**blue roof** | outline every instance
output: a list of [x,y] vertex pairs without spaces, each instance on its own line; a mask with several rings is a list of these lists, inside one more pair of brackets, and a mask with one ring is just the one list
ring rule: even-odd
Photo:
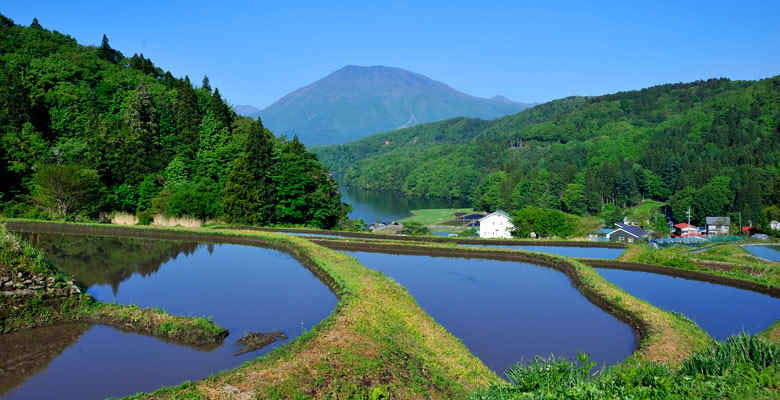
[[609,229],[603,228],[605,229],[600,229],[599,232],[605,234],[607,234],[613,231],[613,229]]
[[643,237],[648,235],[649,234],[640,228],[635,226],[630,226],[625,224],[621,222],[615,222],[614,225],[623,230],[636,237]]

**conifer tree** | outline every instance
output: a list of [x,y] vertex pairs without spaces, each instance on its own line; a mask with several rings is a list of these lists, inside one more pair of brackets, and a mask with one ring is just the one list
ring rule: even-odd
[[[179,133],[179,144],[188,149],[192,155],[197,151],[198,143],[198,127],[200,123],[200,116],[197,104],[197,96],[187,76],[180,82],[178,86],[178,96],[176,106],[176,122]],[[176,151],[182,154],[182,148]]]
[[212,90],[209,79],[207,75],[204,75],[204,77],[202,83],[202,89],[207,90],[205,91],[211,92]]
[[125,118],[128,128],[128,134],[124,139],[121,153],[126,158],[135,161],[131,163],[122,163],[127,167],[124,174],[124,180],[133,183],[140,182],[144,176],[155,169],[154,161],[158,150],[159,139],[156,112],[153,100],[146,85],[141,83],[129,103]]
[[102,40],[100,48],[98,50],[98,57],[104,60],[114,63],[116,62],[115,55],[116,55],[116,51],[110,47],[108,38],[104,33]]
[[232,121],[230,110],[227,106],[222,99],[218,88],[216,88],[212,96],[209,106],[210,109],[215,118],[222,123],[226,127],[230,128]]
[[42,28],[37,19],[35,16],[30,26],[32,28]]
[[273,138],[269,132],[265,130],[259,118],[249,129],[243,159],[239,162],[235,163],[228,177],[223,194],[223,211],[228,222],[254,224],[267,224],[275,221],[275,185],[272,177],[273,157]]

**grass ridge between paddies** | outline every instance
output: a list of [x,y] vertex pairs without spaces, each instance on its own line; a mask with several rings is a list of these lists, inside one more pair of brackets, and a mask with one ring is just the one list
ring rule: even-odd
[[128,306],[98,302],[75,283],[72,278],[64,274],[45,258],[43,253],[7,230],[5,225],[0,225],[0,291],[0,334],[64,322],[80,321],[104,324],[137,333],[168,338],[181,343],[193,345],[206,345],[218,343],[228,335],[228,331],[206,318],[176,316],[168,314],[162,310],[149,308],[143,309],[133,305]]

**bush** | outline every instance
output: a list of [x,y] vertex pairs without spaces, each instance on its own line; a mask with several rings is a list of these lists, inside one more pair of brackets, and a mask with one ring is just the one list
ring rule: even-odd
[[548,237],[557,236],[563,238],[571,237],[577,232],[582,230],[582,222],[580,217],[565,213],[559,210],[533,207],[527,207],[512,212],[513,223],[515,227],[513,235],[521,237],[527,237],[531,232],[535,232],[538,237]]
[[417,222],[409,222],[404,224],[402,229],[399,230],[398,234],[405,234],[415,236],[421,236],[429,234],[430,230],[425,226]]
[[72,219],[79,214],[89,215],[96,213],[106,200],[106,188],[100,181],[96,171],[82,168],[76,165],[66,165],[52,164],[39,166],[33,178],[34,188],[33,200],[53,218],[61,218]]
[[138,220],[138,224],[141,225],[150,225],[154,219],[155,213],[151,210],[144,210],[146,211],[142,211],[137,214]]

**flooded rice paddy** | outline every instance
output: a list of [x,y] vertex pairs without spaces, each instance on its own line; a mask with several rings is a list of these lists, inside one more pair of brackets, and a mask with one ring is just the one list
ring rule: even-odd
[[[320,281],[289,254],[272,249],[247,246],[77,235],[43,234],[25,234],[62,270],[87,286],[89,293],[100,301],[160,308],[177,315],[211,316],[213,320],[231,332],[222,345],[202,348],[189,347],[100,325],[68,324],[0,336],[1,359],[7,360],[12,353],[17,368],[0,367],[0,396],[12,399],[70,398],[85,399],[127,395],[202,378],[216,372],[237,366],[290,341],[328,316],[337,304],[336,296]],[[255,352],[235,356],[239,349],[236,341],[249,332],[282,330],[287,337]],[[52,344],[51,337],[59,338]]]
[[462,244],[459,246],[480,247],[513,250],[520,250],[543,253],[552,254],[560,256],[579,258],[589,258],[615,260],[626,250],[621,248],[580,247],[558,246],[528,245],[484,245]]
[[616,364],[631,354],[636,345],[634,334],[629,326],[595,306],[582,296],[565,275],[550,268],[516,262],[442,257],[399,255],[362,252],[346,252],[358,259],[361,264],[381,271],[408,289],[419,305],[440,324],[464,343],[469,350],[500,376],[512,365],[518,362],[532,360],[535,356],[564,355],[574,360],[578,352],[586,352],[599,364]]
[[743,248],[753,255],[759,257],[773,261],[780,262],[780,245],[745,245]]
[[743,331],[755,334],[767,328],[780,317],[780,299],[763,294],[716,284],[646,272],[596,268],[600,275],[635,297],[646,301],[660,308],[681,313],[695,322],[712,337],[721,340]]

